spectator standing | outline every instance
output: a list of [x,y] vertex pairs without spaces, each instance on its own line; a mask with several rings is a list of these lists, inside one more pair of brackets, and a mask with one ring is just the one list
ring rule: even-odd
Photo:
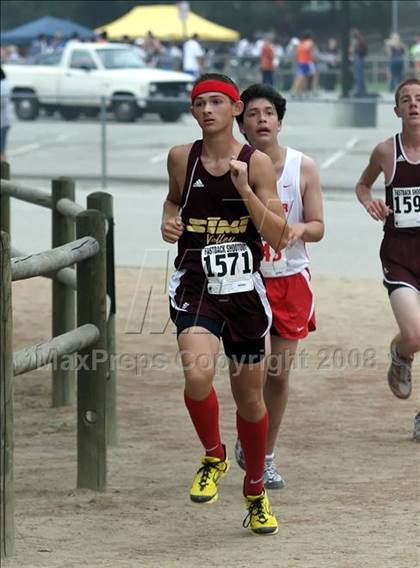
[[82,42],[82,40],[79,33],[77,32],[73,32],[68,41],[71,42]]
[[53,35],[49,50],[51,51],[55,51],[55,50],[64,48],[67,42],[62,31],[55,31]]
[[285,52],[286,56],[290,57],[296,60],[296,51],[298,46],[300,42],[299,38],[296,37],[292,37],[289,41],[285,49]]
[[191,38],[184,43],[183,50],[183,71],[191,75],[196,79],[200,75],[203,67],[204,61],[204,57],[205,53],[202,47],[199,42],[199,38],[198,34],[194,34]]
[[108,40],[108,35],[106,31],[103,31],[97,36],[96,41],[98,43],[108,43],[109,39]]
[[182,70],[182,64],[183,54],[182,50],[177,44],[173,43],[171,43],[169,49],[170,55],[172,62],[172,69],[178,71]]
[[251,47],[249,40],[245,38],[241,38],[237,44],[236,47],[236,56],[240,58],[246,57],[250,55]]
[[158,63],[159,56],[163,51],[162,46],[158,38],[155,37],[153,33],[149,31],[144,41],[142,46],[145,52],[146,56],[146,63],[151,67],[156,67]]
[[415,77],[420,80],[420,34],[416,34],[416,42],[411,46],[410,51],[410,55],[413,61],[414,65],[415,73]]
[[270,39],[266,37],[262,45],[260,55],[260,68],[262,75],[262,83],[274,86],[274,55],[275,57],[274,47]]
[[314,55],[315,49],[315,45],[310,32],[306,32],[297,46],[295,54],[297,63],[296,72],[296,76],[293,87],[293,91],[297,96],[308,90],[312,84],[315,73]]
[[47,36],[43,34],[39,34],[37,38],[32,42],[30,50],[30,55],[32,56],[41,55],[47,53],[48,53],[49,47],[48,40]]
[[2,67],[0,67],[0,77],[1,79],[0,84],[1,106],[1,114],[0,119],[1,129],[0,127],[1,135],[1,161],[6,161],[5,149],[6,151],[6,140],[8,132],[10,128],[11,120],[11,106],[10,87],[5,74]]
[[1,63],[13,63],[21,60],[22,58],[16,45],[7,45],[9,46],[5,46],[1,47]]
[[322,59],[325,65],[326,77],[324,86],[326,90],[331,91],[335,90],[337,79],[339,60],[339,50],[338,43],[337,39],[332,37],[328,39],[327,49],[325,53],[322,54]]
[[353,62],[353,74],[355,86],[354,96],[362,97],[366,95],[365,70],[365,61],[368,51],[368,44],[362,33],[357,29],[353,29],[351,33],[350,50],[350,56]]
[[389,57],[390,83],[390,91],[393,92],[399,84],[403,81],[405,68],[406,48],[402,42],[398,33],[392,33],[389,39],[385,40],[385,47],[387,54]]

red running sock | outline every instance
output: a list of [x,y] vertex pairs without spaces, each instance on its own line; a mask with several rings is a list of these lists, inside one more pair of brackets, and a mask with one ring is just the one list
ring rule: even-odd
[[246,467],[246,474],[244,482],[244,492],[246,496],[251,495],[259,495],[263,490],[263,478],[268,428],[268,413],[266,412],[262,419],[256,422],[251,422],[242,418],[237,412],[237,424],[238,436],[243,450]]
[[224,460],[225,458],[225,451],[221,441],[219,427],[219,412],[217,395],[213,387],[206,399],[198,400],[191,399],[184,391],[184,400],[197,433],[205,449],[206,455]]

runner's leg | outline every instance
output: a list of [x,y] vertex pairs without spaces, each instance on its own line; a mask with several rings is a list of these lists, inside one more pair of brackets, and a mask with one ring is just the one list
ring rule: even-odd
[[219,427],[219,418],[217,397],[213,387],[213,383],[215,364],[215,359],[219,350],[219,339],[205,328],[199,327],[190,327],[179,334],[178,341],[185,378],[185,388],[184,399],[192,421],[199,437],[205,449],[207,455],[224,459],[224,450],[221,443]]
[[400,287],[392,292],[390,296],[390,301],[392,309],[401,332],[395,338],[398,354],[402,357],[407,359],[411,358],[414,354],[420,350],[420,294],[411,288],[407,287]]
[[245,495],[259,495],[263,489],[263,478],[268,422],[267,410],[264,403],[262,390],[263,382],[263,362],[248,364],[231,361],[230,366],[231,385],[232,391],[237,407],[237,416],[238,436],[241,442],[245,458],[246,466]]
[[275,335],[271,335],[271,353],[266,359],[267,368],[264,389],[264,399],[267,409],[269,417],[269,427],[267,441],[267,454],[274,453],[276,442],[283,417],[285,412],[288,399],[290,370],[297,350],[298,340],[293,340],[285,339]]

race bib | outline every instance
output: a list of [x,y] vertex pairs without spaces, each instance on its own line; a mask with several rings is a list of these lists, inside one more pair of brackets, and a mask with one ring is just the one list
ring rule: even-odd
[[251,251],[245,242],[231,242],[217,245],[208,245],[202,249],[201,257],[203,269],[208,281],[207,288],[209,294],[217,295],[220,294],[230,294],[249,291],[254,289],[254,282],[252,277],[253,269],[253,259]]
[[420,187],[409,187],[401,188],[393,187],[393,200],[394,226],[397,228],[409,228],[420,227]]
[[266,277],[276,277],[282,274],[286,268],[287,264],[286,261],[286,257],[283,251],[275,251],[268,243],[264,241],[263,244],[263,258],[261,264],[261,268],[262,274]]

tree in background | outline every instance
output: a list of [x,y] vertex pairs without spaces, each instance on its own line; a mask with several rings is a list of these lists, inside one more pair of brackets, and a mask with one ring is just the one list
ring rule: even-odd
[[[242,36],[252,40],[257,32],[274,32],[279,39],[299,35],[309,28],[316,37],[327,39],[330,35],[339,35],[340,19],[339,14],[342,0],[227,0],[190,0],[190,8],[198,14],[215,22],[238,30]],[[116,19],[138,5],[157,4],[167,4],[172,0],[100,0],[74,0],[70,2],[58,2],[54,0],[1,0],[1,29],[9,29],[37,18],[48,15],[73,20],[92,29]],[[388,0],[359,0],[351,2],[352,25],[367,34],[377,37],[377,43],[382,46],[385,38],[389,36],[391,29],[391,9],[392,3]],[[414,39],[416,22],[420,21],[420,1],[399,1],[399,18],[401,29],[409,29]]]

